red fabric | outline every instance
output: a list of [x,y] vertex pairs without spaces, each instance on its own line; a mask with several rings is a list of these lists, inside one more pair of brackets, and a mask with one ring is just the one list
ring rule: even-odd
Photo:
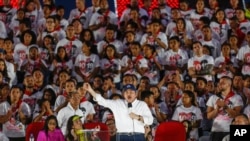
[[173,121],[168,121],[170,122],[166,122],[162,123],[157,127],[155,135],[155,140],[153,141],[185,141],[186,139],[186,133],[185,128],[181,122]]
[[100,140],[103,141],[108,141],[110,140],[110,136],[108,130],[108,128],[106,124],[99,122],[95,122],[97,123],[84,123],[83,125],[85,129],[93,129],[98,126],[100,126],[100,132],[98,133],[98,137],[100,137]]
[[43,129],[44,125],[44,122],[33,122],[29,124],[26,129],[26,136],[25,140],[28,141],[29,141],[30,136],[32,133],[34,137],[34,141],[36,141],[38,136],[39,131]]

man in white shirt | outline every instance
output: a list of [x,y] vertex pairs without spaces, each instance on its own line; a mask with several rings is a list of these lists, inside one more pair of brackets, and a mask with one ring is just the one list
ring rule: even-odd
[[125,99],[111,100],[104,99],[101,95],[96,93],[88,83],[84,83],[83,88],[89,92],[99,104],[110,109],[113,113],[116,122],[117,132],[117,138],[121,141],[129,141],[127,140],[133,141],[131,140],[138,141],[145,141],[145,136],[144,138],[145,131],[144,127],[152,124],[153,122],[153,117],[146,103],[141,101],[137,100],[137,96],[136,89],[132,84],[125,85],[123,89],[123,95]]
[[234,117],[235,117],[240,114],[240,112],[243,106],[243,102],[241,96],[232,91],[232,80],[231,78],[227,76],[223,76],[219,81],[218,85],[219,87],[220,93],[216,95],[212,95],[209,99],[207,103],[207,118],[209,119],[213,119],[213,123],[211,131],[210,140],[215,141],[221,141],[230,131],[229,125],[230,125]]

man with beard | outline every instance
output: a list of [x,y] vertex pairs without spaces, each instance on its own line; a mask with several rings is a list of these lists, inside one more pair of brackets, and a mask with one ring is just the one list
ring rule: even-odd
[[88,83],[84,83],[83,88],[89,92],[94,98],[98,103],[98,104],[108,108],[112,111],[116,122],[117,134],[117,139],[121,141],[145,141],[145,136],[144,138],[145,131],[144,127],[153,123],[153,117],[150,111],[150,110],[145,102],[137,100],[137,96],[136,89],[132,84],[125,85],[123,88],[123,93],[124,99],[113,100],[109,100],[105,99],[99,94],[96,93]]
[[213,123],[210,136],[210,140],[215,141],[221,141],[228,133],[229,135],[230,130],[229,126],[234,118],[238,115],[239,115],[241,110],[243,106],[243,102],[240,96],[241,95],[239,95],[232,91],[232,80],[230,77],[224,76],[222,77],[221,77],[218,84],[220,89],[220,93],[216,95],[212,95],[209,99],[207,103],[207,118],[209,119],[213,119]]

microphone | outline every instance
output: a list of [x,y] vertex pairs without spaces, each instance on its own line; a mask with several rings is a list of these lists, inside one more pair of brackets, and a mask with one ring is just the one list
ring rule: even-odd
[[132,103],[128,103],[129,114],[130,113],[132,112]]

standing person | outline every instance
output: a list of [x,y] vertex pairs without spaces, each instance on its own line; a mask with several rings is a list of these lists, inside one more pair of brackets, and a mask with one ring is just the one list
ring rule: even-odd
[[96,93],[88,83],[84,83],[83,88],[87,90],[96,100],[99,104],[110,109],[113,112],[116,123],[117,131],[117,138],[121,141],[145,141],[144,135],[145,133],[144,125],[151,125],[153,122],[153,117],[146,103],[145,103],[136,99],[137,96],[136,89],[132,84],[125,85],[123,89],[123,95],[125,99],[123,101],[122,99],[116,100],[108,100],[104,99],[101,95]]
[[243,106],[243,102],[240,96],[233,91],[232,90],[232,80],[229,76],[224,76],[220,78],[219,83],[220,93],[216,95],[212,95],[209,99],[207,103],[207,118],[209,119],[213,119],[213,123],[211,131],[210,139],[213,141],[221,141],[228,133],[229,135],[229,126],[232,122],[233,118],[240,114],[240,112]]
[[65,141],[64,137],[58,125],[58,120],[57,122],[56,116],[52,115],[48,117],[47,118],[45,122],[44,128],[43,130],[39,132],[37,139],[37,141],[49,141],[53,140],[60,141]]

